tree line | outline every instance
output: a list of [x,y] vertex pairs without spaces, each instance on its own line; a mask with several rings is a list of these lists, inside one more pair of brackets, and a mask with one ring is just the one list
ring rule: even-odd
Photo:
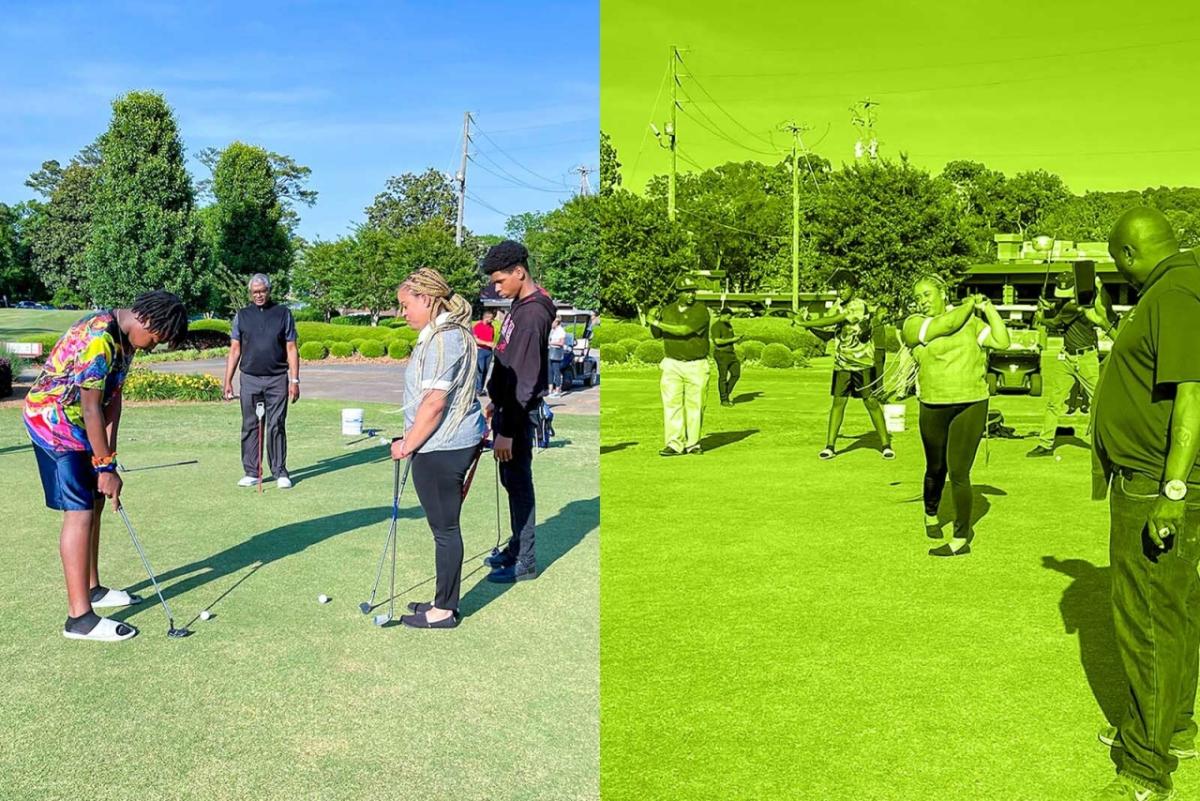
[[[474,301],[484,283],[475,266],[486,248],[502,237],[465,232],[461,247],[455,243],[457,200],[451,180],[434,169],[390,177],[349,233],[332,241],[306,241],[297,234],[301,208],[315,205],[318,193],[307,186],[312,170],[285,155],[239,141],[196,154],[211,175],[196,182],[186,169],[184,145],[173,113],[162,94],[138,91],[114,99],[109,128],[64,165],[48,159],[25,183],[38,196],[11,206],[0,203],[0,295],[83,307],[119,305],[150,289],[166,288],[199,312],[224,314],[244,304],[246,280],[258,271],[270,276],[277,295],[304,303],[326,320],[341,308],[367,309],[376,322],[381,311],[394,307],[394,287],[416,268],[427,265],[445,274],[456,289]],[[536,275],[556,297],[581,305],[596,305],[595,276],[599,250],[595,198],[578,197],[547,213],[525,213],[509,220],[508,232],[526,241]]]
[[[1184,248],[1200,245],[1200,189],[1159,187],[1137,191],[1072,193],[1060,176],[1041,169],[1008,176],[977,161],[951,160],[937,175],[913,165],[906,158],[860,161],[837,168],[815,154],[799,156],[799,269],[801,290],[823,289],[833,273],[844,269],[854,274],[865,291],[892,305],[906,301],[910,283],[921,273],[933,272],[953,278],[971,264],[995,261],[995,233],[1043,234],[1072,241],[1103,241],[1123,210],[1140,203],[1162,209],[1175,226]],[[666,300],[677,277],[686,270],[704,268],[725,270],[731,291],[790,293],[792,270],[792,166],[790,153],[777,163],[730,162],[676,176],[676,221],[667,217],[667,176],[654,176],[640,195],[622,186],[618,154],[606,134],[601,134],[601,303],[608,314],[636,317],[646,308]]]

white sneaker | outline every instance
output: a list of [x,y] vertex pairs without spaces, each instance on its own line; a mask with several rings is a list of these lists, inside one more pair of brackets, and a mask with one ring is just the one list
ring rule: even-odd
[[237,486],[242,487],[251,487],[257,485],[258,479],[253,476],[245,476],[237,482]]
[[283,476],[277,478],[277,487],[280,489],[290,489],[293,485],[289,477]]

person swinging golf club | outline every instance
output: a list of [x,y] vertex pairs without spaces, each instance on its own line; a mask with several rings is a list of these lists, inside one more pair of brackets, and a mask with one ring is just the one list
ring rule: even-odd
[[187,333],[187,313],[181,301],[173,294],[157,290],[139,296],[130,307],[91,313],[70,327],[54,346],[24,401],[23,419],[33,445],[47,507],[64,512],[59,545],[67,590],[68,616],[62,632],[66,638],[109,642],[129,639],[138,633],[132,625],[96,615],[94,609],[133,605],[142,599],[123,591],[105,587],[100,581],[98,563],[101,516],[106,497],[119,506],[122,484],[116,462],[118,433],[122,412],[121,390],[136,349],[151,350],[162,342],[177,343]]
[[883,380],[883,370],[877,362],[877,351],[874,336],[874,316],[864,300],[857,297],[852,277],[844,274],[838,281],[839,298],[828,314],[820,317],[794,320],[795,325],[804,328],[832,328],[835,341],[834,370],[831,387],[832,402],[828,422],[826,444],[819,454],[821,460],[831,460],[837,455],[836,445],[850,396],[861,399],[879,438],[882,457],[891,461],[895,456],[882,407],[877,397]]
[[412,628],[452,628],[457,626],[463,552],[460,518],[465,482],[487,429],[474,387],[477,365],[476,343],[470,326],[471,306],[462,296],[456,295],[438,271],[421,267],[401,284],[396,295],[407,324],[419,333],[404,375],[404,435],[390,445],[393,460],[410,459],[413,483],[435,541],[436,589],[432,601],[408,604],[411,614],[401,616],[401,623]]
[[703,451],[700,442],[710,371],[708,360],[710,315],[706,306],[696,300],[697,281],[685,275],[676,282],[676,297],[662,309],[651,310],[648,321],[652,336],[663,340],[664,358],[661,363],[660,391],[663,408],[665,447],[658,453],[665,457],[687,454],[698,455]]
[[237,486],[262,488],[262,452],[264,442],[272,473],[280,489],[290,489],[292,485],[286,465],[287,455],[286,420],[288,404],[297,402],[300,396],[297,333],[293,316],[287,307],[272,302],[270,294],[271,286],[269,277],[260,273],[251,278],[249,284],[251,303],[237,312],[231,326],[231,344],[224,377],[224,399],[233,400],[233,376],[240,367],[240,391],[242,418],[241,448],[244,473]]
[[529,256],[525,246],[507,239],[489,249],[480,264],[480,271],[493,283],[498,294],[512,302],[502,324],[487,389],[490,401],[485,412],[491,422],[499,479],[508,494],[512,535],[505,548],[483,560],[492,570],[486,580],[496,583],[509,583],[533,579],[537,574],[535,543],[536,502],[532,469],[534,438],[539,422],[540,411],[548,385],[548,338],[555,307],[546,291],[535,283],[528,266]]
[[913,291],[919,313],[906,318],[901,334],[917,365],[917,396],[920,402],[919,426],[926,459],[923,492],[926,534],[931,538],[942,538],[938,511],[948,475],[951,484],[955,513],[952,539],[928,551],[931,556],[948,557],[970,554],[973,496],[970,473],[986,424],[989,393],[985,378],[987,366],[987,349],[1007,349],[1011,340],[1002,318],[988,299],[982,295],[969,296],[957,307],[948,306],[946,285],[939,277],[925,276],[914,282]]

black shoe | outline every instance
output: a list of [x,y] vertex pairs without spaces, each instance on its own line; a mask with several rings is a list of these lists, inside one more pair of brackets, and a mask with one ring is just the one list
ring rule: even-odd
[[448,629],[457,627],[459,623],[459,617],[457,613],[453,613],[450,617],[434,622],[429,621],[424,611],[410,615],[405,615],[401,616],[400,621],[402,625],[413,628],[428,629]]
[[678,451],[668,446],[659,451],[659,456],[667,457],[683,455],[683,451]]
[[1032,458],[1053,456],[1053,450],[1040,445],[1039,445],[1025,455]]
[[731,407],[735,404],[731,401],[733,400],[726,399],[721,401],[721,405],[727,407]]
[[699,455],[703,453],[702,449],[700,445],[695,445],[686,449],[685,454],[688,455]]
[[943,557],[952,557],[970,554],[971,550],[969,541],[965,543],[956,550],[952,549],[950,543],[947,542],[936,548],[929,549],[928,553],[932,556]]
[[433,605],[431,602],[409,602],[407,605],[408,610],[413,613],[424,613],[430,610]]
[[488,581],[495,583],[512,583],[530,580],[536,577],[537,573],[536,565],[529,566],[518,563],[494,570],[486,577]]
[[489,567],[494,568],[500,568],[509,567],[515,564],[516,559],[505,552],[501,552],[496,554],[490,555],[483,559],[483,563]]

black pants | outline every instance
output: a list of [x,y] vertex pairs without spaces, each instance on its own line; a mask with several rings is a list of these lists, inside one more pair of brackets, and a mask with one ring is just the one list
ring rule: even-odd
[[714,358],[717,368],[718,390],[721,401],[730,400],[735,386],[741,376],[741,364],[733,351],[726,352],[721,350],[714,350]]
[[923,494],[925,513],[931,516],[937,515],[947,476],[950,480],[955,510],[954,537],[968,538],[971,522],[973,495],[970,473],[986,424],[988,401],[984,399],[973,403],[934,405],[920,404],[919,425],[926,458]]
[[504,551],[506,557],[527,567],[536,567],[535,531],[536,505],[532,469],[533,444],[538,412],[533,410],[524,421],[518,434],[513,440],[512,457],[508,462],[499,462],[500,480],[508,495],[512,537]]
[[257,477],[260,465],[258,421],[256,415],[256,404],[262,401],[265,405],[264,428],[263,437],[272,475],[276,477],[288,477],[286,464],[287,448],[285,424],[288,406],[288,376],[255,376],[242,373],[240,377],[240,396],[242,416],[242,456],[245,475]]
[[474,446],[455,450],[418,453],[413,456],[412,469],[414,486],[432,532],[435,544],[436,589],[433,605],[442,610],[457,610],[459,603],[463,554],[463,544],[460,525],[463,486],[466,474],[478,448]]

